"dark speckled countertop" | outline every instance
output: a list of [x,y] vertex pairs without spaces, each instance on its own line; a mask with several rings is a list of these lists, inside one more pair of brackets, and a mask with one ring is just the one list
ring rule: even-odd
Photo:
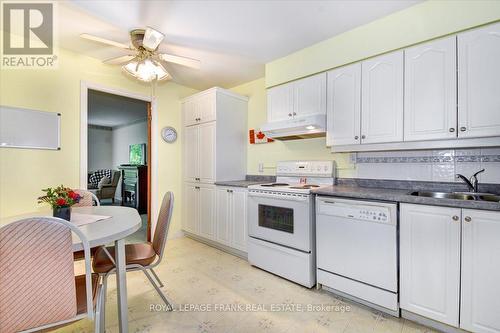
[[276,178],[275,176],[250,175],[247,175],[245,180],[241,180],[221,181],[215,182],[215,185],[223,186],[236,187],[242,187],[246,188],[251,185],[261,184],[275,182]]
[[500,211],[500,203],[483,201],[462,200],[450,199],[441,199],[426,197],[421,197],[409,195],[413,190],[409,189],[393,189],[355,186],[349,185],[333,185],[335,186],[324,187],[311,191],[315,194],[318,195],[360,199],[365,199],[418,204],[453,207],[464,208]]

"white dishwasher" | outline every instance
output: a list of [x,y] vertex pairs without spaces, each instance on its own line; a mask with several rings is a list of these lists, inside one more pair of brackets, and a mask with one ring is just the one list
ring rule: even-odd
[[317,265],[317,279],[318,283],[362,303],[367,303],[393,315],[399,315],[398,296],[398,264],[397,207],[396,203],[385,203],[370,201],[363,201],[317,196],[316,201],[316,243]]

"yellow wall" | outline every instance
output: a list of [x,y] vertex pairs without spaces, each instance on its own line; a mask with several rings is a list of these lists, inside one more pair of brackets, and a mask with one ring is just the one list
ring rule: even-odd
[[[247,173],[254,175],[262,174],[269,175],[275,175],[275,170],[276,162],[286,160],[329,160],[334,159],[339,169],[339,174],[344,177],[348,176],[351,167],[348,162],[349,154],[331,154],[329,149],[326,148],[325,138],[315,138],[313,139],[286,141],[276,141],[271,143],[261,144],[248,144],[247,165]],[[230,89],[235,92],[249,97],[248,114],[248,125],[249,129],[258,129],[262,124],[266,122],[267,112],[266,100],[265,79],[263,78],[249,82]],[[264,173],[258,173],[258,167],[259,163],[264,163]]]
[[404,47],[494,21],[500,20],[500,1],[496,0],[483,1],[477,0],[434,0],[421,3],[346,32],[266,64],[266,86],[269,87],[336,67]]
[[[2,68],[0,72],[0,104],[10,106],[62,113],[61,135],[61,151],[0,148],[0,217],[12,216],[39,209],[36,199],[41,193],[42,188],[63,184],[73,187],[79,187],[80,148],[79,142],[80,118],[80,81],[83,80],[113,88],[147,95],[151,93],[149,85],[139,83],[123,75],[118,67],[104,65],[96,59],[79,55],[65,50],[60,50],[59,59],[59,68],[55,70],[11,70]],[[176,210],[174,208],[173,233],[180,228],[181,178],[181,144],[180,140],[173,144],[166,144],[159,138],[159,149],[158,153],[159,165],[158,191],[159,195],[170,189],[176,194]],[[196,92],[196,90],[170,82],[160,84],[156,90],[158,105],[159,128],[169,125],[181,130],[180,99]]]

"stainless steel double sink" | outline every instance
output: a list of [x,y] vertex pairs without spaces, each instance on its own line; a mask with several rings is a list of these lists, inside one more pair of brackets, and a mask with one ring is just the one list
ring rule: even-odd
[[408,193],[413,196],[426,197],[441,199],[469,200],[495,202],[500,202],[500,195],[497,195],[489,193],[462,192],[444,192],[422,191],[416,191]]

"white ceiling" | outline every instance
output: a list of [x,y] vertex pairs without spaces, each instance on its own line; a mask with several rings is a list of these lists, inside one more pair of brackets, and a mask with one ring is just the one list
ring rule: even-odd
[[178,83],[198,89],[204,89],[215,85],[228,88],[264,76],[264,64],[306,47],[415,4],[421,0],[355,0],[291,1],[283,0],[267,1],[251,0],[229,1],[210,0],[204,1],[77,0],[68,0],[59,3],[59,46],[102,60],[121,55],[121,50],[78,38],[79,33],[88,33],[122,42],[128,42],[128,31],[133,28],[150,26],[167,34],[160,50],[201,60],[201,70],[190,69],[177,65],[170,65],[168,69]]
[[119,126],[132,123],[136,121],[147,119],[147,102],[126,97],[106,93],[98,91],[90,90],[88,94],[88,124],[101,126],[112,127]]

